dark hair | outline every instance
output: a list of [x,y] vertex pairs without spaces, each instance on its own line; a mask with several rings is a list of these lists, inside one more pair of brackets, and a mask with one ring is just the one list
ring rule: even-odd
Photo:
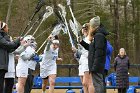
[[59,39],[58,35],[55,35],[54,38],[58,40]]

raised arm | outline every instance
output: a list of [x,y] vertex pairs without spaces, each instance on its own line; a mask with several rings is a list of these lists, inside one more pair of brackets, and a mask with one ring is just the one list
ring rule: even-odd
[[0,47],[9,51],[12,49],[16,49],[20,44],[20,38],[16,39],[17,40],[10,42],[12,41],[7,41],[2,35],[0,32]]
[[24,50],[25,52],[26,47],[24,46],[19,46],[14,52],[14,54],[21,54]]
[[47,43],[46,47],[45,47],[44,52],[45,54],[45,52],[50,50],[50,46],[52,42],[50,39]]
[[15,54],[19,54],[18,55],[22,53],[22,52],[26,50],[27,47],[31,45],[31,43],[27,42],[24,40],[23,41],[22,39],[21,44],[13,53]]
[[29,46],[28,46],[25,51],[20,54],[22,55],[20,55],[22,59],[26,61],[26,60],[30,60],[35,54],[35,50]]
[[83,40],[79,43],[87,50],[89,50],[89,44],[87,43]]

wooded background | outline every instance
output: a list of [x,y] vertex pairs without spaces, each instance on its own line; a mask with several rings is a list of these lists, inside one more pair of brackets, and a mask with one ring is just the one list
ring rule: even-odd
[[[83,24],[89,21],[93,16],[98,15],[101,17],[101,21],[105,26],[107,30],[110,34],[107,38],[111,43],[114,49],[114,51],[112,57],[112,64],[114,59],[117,55],[118,51],[121,47],[125,48],[128,56],[129,56],[131,65],[132,64],[139,64],[140,62],[140,10],[140,0],[71,0],[71,3],[72,9],[77,20],[82,24]],[[0,20],[8,23],[10,29],[9,34],[14,37],[16,37],[20,35],[23,30],[26,26],[31,16],[35,9],[36,3],[37,5],[38,0],[0,0]],[[62,62],[58,62],[58,64],[78,64],[73,57],[73,54],[71,50],[71,44],[70,46],[68,35],[62,33],[59,35],[61,44],[60,47],[60,55],[58,55],[64,59],[64,61]],[[57,18],[56,18],[54,14],[48,18],[41,26],[35,37],[37,37],[38,48],[43,43],[48,36],[52,30],[53,24],[56,23]],[[65,6],[66,6],[67,14],[67,18],[68,20],[72,18],[70,14],[69,9],[66,3],[66,0],[46,0],[47,4],[48,5],[52,6],[55,4],[59,4],[59,3]],[[134,70],[129,71],[136,75],[140,74],[140,73],[135,70],[138,70],[138,67]],[[78,73],[77,72],[77,70],[73,69],[72,74]],[[38,35],[40,35],[44,30],[48,30],[45,32],[40,36],[38,38]],[[34,19],[34,20],[38,18],[38,14]],[[38,53],[42,53],[44,46],[41,51]],[[33,29],[30,34],[32,34],[34,30],[35,29]],[[58,73],[62,73],[60,69]],[[43,7],[40,12],[42,11],[44,7]],[[66,72],[67,74],[67,70],[65,70]]]

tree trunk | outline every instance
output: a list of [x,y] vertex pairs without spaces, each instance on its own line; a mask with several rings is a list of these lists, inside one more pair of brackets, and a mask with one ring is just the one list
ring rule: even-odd
[[128,21],[127,12],[127,0],[124,0],[124,37],[125,41],[124,39],[125,47],[126,48],[124,49],[129,50],[128,39],[128,23],[127,19]]
[[132,32],[134,36],[134,61],[133,59],[134,63],[136,63],[136,44],[135,31],[135,23],[134,25],[135,21],[135,5],[134,0],[132,0],[132,19],[133,17],[132,26]]
[[6,20],[7,25],[10,17],[12,4],[13,0],[10,0],[7,13]]
[[135,48],[136,50],[135,55],[136,59],[136,63],[139,63],[140,57],[139,59],[140,47],[140,39],[139,38],[140,34],[139,36],[140,31],[139,33],[140,28],[139,30],[140,26],[139,23],[140,25],[139,18],[139,11],[140,13],[139,6],[139,0],[134,0],[134,8],[136,12],[135,15],[135,26],[134,24],[135,28],[135,32],[134,30],[135,38]]
[[119,35],[119,15],[118,10],[119,6],[118,8],[119,5],[118,0],[114,0],[114,35],[115,33],[114,38],[114,44],[115,42],[114,47],[114,55],[117,55],[118,53],[119,48],[120,48]]

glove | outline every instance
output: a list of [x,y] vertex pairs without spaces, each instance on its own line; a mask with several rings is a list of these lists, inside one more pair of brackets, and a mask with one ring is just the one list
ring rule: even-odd
[[41,60],[41,58],[36,54],[35,54],[32,59],[33,61],[40,62]]

